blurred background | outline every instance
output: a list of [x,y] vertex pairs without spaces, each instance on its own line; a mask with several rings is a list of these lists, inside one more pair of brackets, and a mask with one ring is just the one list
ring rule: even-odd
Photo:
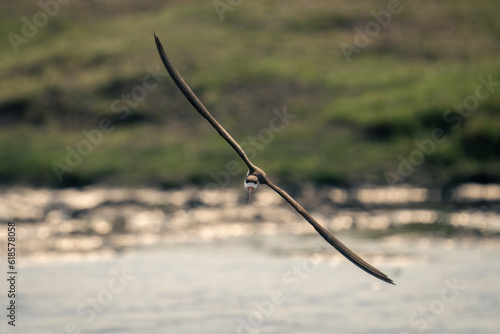
[[[330,333],[333,327],[344,333],[495,333],[500,325],[500,268],[498,238],[500,231],[500,30],[500,4],[495,1],[270,1],[84,1],[43,0],[0,4],[0,177],[0,247],[7,248],[7,222],[16,221],[18,268],[18,326],[9,326],[2,313],[1,333],[197,333],[203,331],[224,333]],[[310,226],[273,192],[259,188],[250,207],[242,184],[246,171],[238,156],[182,96],[162,66],[152,34],[157,33],[174,65],[212,114],[243,147],[252,160],[344,242],[396,281],[396,287],[378,283],[325,245]],[[9,301],[3,291],[0,295],[2,310]],[[2,291],[9,290],[3,278]]]

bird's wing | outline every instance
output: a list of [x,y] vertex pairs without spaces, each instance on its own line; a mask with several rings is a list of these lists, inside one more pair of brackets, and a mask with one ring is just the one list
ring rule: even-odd
[[219,123],[215,119],[192,91],[174,67],[166,54],[162,45],[155,33],[155,40],[158,51],[163,63],[173,80],[184,95],[193,106],[217,131],[232,147],[234,149],[247,165],[250,170],[254,170],[256,168],[249,159],[241,147]]
[[369,264],[356,254],[330,233],[322,226],[299,204],[286,192],[274,184],[266,177],[265,177],[263,182],[275,191],[295,208],[297,212],[303,216],[325,240],[344,256],[357,266],[366,272],[390,284],[394,284],[390,278],[379,270]]

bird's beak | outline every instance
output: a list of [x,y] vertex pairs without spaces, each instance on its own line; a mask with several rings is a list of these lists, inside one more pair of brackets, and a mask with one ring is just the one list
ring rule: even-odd
[[250,205],[252,192],[254,189],[253,187],[248,187],[249,195],[249,200],[248,205]]

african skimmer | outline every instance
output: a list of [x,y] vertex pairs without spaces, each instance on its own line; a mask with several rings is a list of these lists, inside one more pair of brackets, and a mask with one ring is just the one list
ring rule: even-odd
[[158,51],[164,65],[175,83],[184,95],[193,106],[215,129],[232,147],[246,164],[249,170],[245,179],[244,184],[245,188],[249,191],[249,196],[260,184],[264,184],[270,187],[294,207],[297,212],[305,218],[324,239],[345,257],[360,268],[375,277],[388,283],[394,284],[392,280],[386,275],[365,261],[341,242],[316,221],[309,213],[288,194],[283,190],[274,184],[267,176],[262,169],[253,164],[249,159],[241,147],[217,121],[209,112],[189,87],[174,67],[165,52],[161,43],[155,34],[155,40]]

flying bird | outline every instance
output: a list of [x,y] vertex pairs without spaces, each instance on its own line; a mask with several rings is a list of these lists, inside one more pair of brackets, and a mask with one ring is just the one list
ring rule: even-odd
[[155,34],[154,36],[157,49],[164,65],[175,83],[187,99],[192,105],[232,147],[245,163],[248,168],[248,172],[244,182],[244,186],[249,192],[249,198],[254,190],[261,184],[267,185],[287,201],[299,214],[303,216],[326,241],[350,261],[366,272],[381,280],[394,285],[392,280],[382,272],[369,264],[356,254],[330,233],[322,226],[299,204],[287,193],[272,182],[263,170],[252,163],[240,146],[210,113],[193,92],[174,67],[168,57],[159,39]]

